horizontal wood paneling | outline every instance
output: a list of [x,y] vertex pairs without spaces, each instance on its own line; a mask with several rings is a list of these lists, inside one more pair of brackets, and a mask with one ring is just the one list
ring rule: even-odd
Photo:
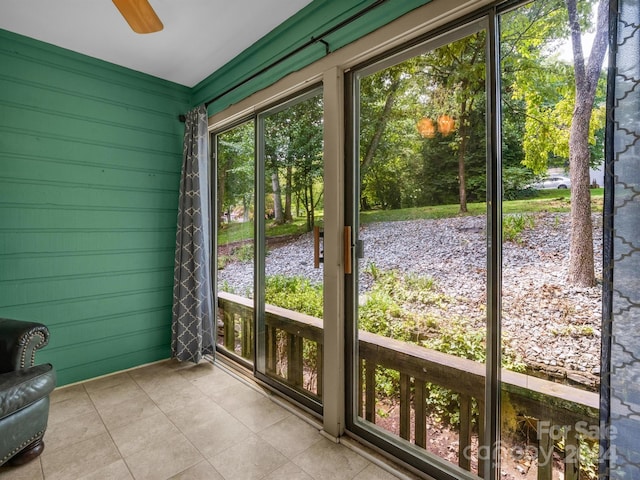
[[38,356],[38,360],[54,363],[61,385],[168,357],[169,353],[174,246],[183,128],[177,117],[189,108],[190,89],[3,31],[0,33],[0,316],[44,322],[51,329],[51,342]]

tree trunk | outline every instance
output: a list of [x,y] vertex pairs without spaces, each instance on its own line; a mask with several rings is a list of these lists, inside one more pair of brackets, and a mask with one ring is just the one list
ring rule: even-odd
[[458,171],[459,193],[459,206],[460,204],[459,213],[468,213],[467,205],[466,184],[465,163],[466,151],[468,143],[467,122],[467,106],[466,101],[463,101],[460,109],[460,123],[459,127],[460,143],[458,153]]
[[225,179],[222,173],[223,172],[219,172],[218,177],[218,186],[216,194],[217,209],[216,213],[217,217],[217,226],[220,227],[222,226],[223,205],[223,201],[225,194]]
[[598,7],[598,14],[595,37],[587,65],[585,64],[581,41],[581,31],[577,13],[576,0],[566,0],[571,31],[575,74],[576,98],[569,140],[569,153],[571,188],[571,234],[569,258],[568,281],[573,284],[592,287],[595,283],[593,242],[589,167],[590,162],[589,143],[589,126],[595,98],[595,93],[607,47],[608,21],[608,0],[600,0]]
[[[465,153],[467,140],[467,136],[463,135],[461,139],[459,152],[458,153],[458,170],[459,192],[459,213],[468,213],[467,204],[466,186],[465,165]],[[464,129],[462,126],[460,129],[461,133],[464,133]]]
[[397,93],[401,83],[398,73],[390,86],[381,115],[378,119],[374,133],[367,147],[360,166],[360,174],[361,180],[372,162],[385,130],[396,98]]
[[250,218],[250,199],[249,199],[245,196],[243,196],[243,220],[244,222],[248,222]]
[[[218,227],[222,227],[222,219],[225,196],[226,196],[226,187],[228,171],[231,169],[232,163],[232,158],[227,158],[225,165],[219,165],[218,167],[216,200],[217,206],[217,223]],[[229,222],[231,218],[227,217],[227,221]]]
[[312,231],[315,223],[315,207],[313,195],[313,183],[311,182],[308,187],[309,189],[309,203],[310,207],[307,216],[307,230],[308,232]]
[[570,283],[583,286],[593,286],[595,281],[594,270],[594,257],[592,228],[589,165],[590,156],[588,146],[589,124],[591,110],[579,109],[577,104],[572,121],[569,145],[570,156],[571,204],[571,224],[570,259],[568,274],[568,279]]
[[292,213],[292,166],[288,165],[286,169],[286,176],[285,197],[284,220],[286,222],[290,222],[293,220]]
[[281,192],[278,173],[274,172],[271,176],[273,196],[274,208],[274,223],[283,225],[284,221],[281,196]]

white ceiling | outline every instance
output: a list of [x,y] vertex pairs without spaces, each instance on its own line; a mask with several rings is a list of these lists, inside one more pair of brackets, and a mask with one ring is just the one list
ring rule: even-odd
[[192,87],[229,61],[278,25],[308,4],[312,0],[149,0],[164,25],[164,29],[156,33],[141,35],[132,31],[111,0],[0,0],[0,28],[20,34],[187,86]]

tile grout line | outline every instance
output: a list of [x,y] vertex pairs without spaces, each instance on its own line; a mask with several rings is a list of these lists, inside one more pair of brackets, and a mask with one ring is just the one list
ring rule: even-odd
[[[143,386],[136,381],[136,379],[129,375],[132,381],[140,388],[159,411],[166,420],[173,425],[176,429],[187,441],[202,457],[203,461],[208,461],[206,457],[202,453],[191,441],[183,431],[170,419],[166,413],[160,406],[151,396]],[[188,466],[184,469],[171,475],[163,480],[168,480],[174,476],[182,473],[196,465],[200,463],[200,461]],[[124,456],[122,456],[123,460],[127,466],[130,472],[133,479],[136,480],[136,477],[130,469],[128,464]],[[158,364],[165,362],[164,361],[153,363]],[[140,370],[141,371],[143,367],[141,367]]]
[[[132,478],[135,480],[135,477],[128,464],[125,458],[117,444],[114,439],[110,430],[106,424],[101,414],[89,392],[86,388],[86,382],[82,384],[83,388],[93,407],[95,411],[99,417],[110,439],[119,455],[121,460],[124,464]],[[134,379],[126,372],[127,377],[131,379],[137,385]]]
[[[196,465],[200,464],[203,461],[209,464],[210,467],[224,479],[224,477],[211,463],[205,454],[195,445],[184,431],[168,416],[166,412],[160,408],[158,404],[152,399],[154,403],[159,409],[165,417],[184,437],[189,443],[201,456],[202,460],[195,463],[178,472],[164,480],[168,480],[174,476],[183,473]],[[193,380],[189,379],[178,370],[176,372],[207,397],[211,401],[217,404],[214,400],[209,398],[198,386],[194,384]]]

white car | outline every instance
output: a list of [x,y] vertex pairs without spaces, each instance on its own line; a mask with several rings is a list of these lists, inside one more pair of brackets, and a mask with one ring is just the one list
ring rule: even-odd
[[543,178],[540,182],[532,184],[531,187],[535,189],[566,189],[571,187],[570,179],[568,177],[560,176],[551,176]]

